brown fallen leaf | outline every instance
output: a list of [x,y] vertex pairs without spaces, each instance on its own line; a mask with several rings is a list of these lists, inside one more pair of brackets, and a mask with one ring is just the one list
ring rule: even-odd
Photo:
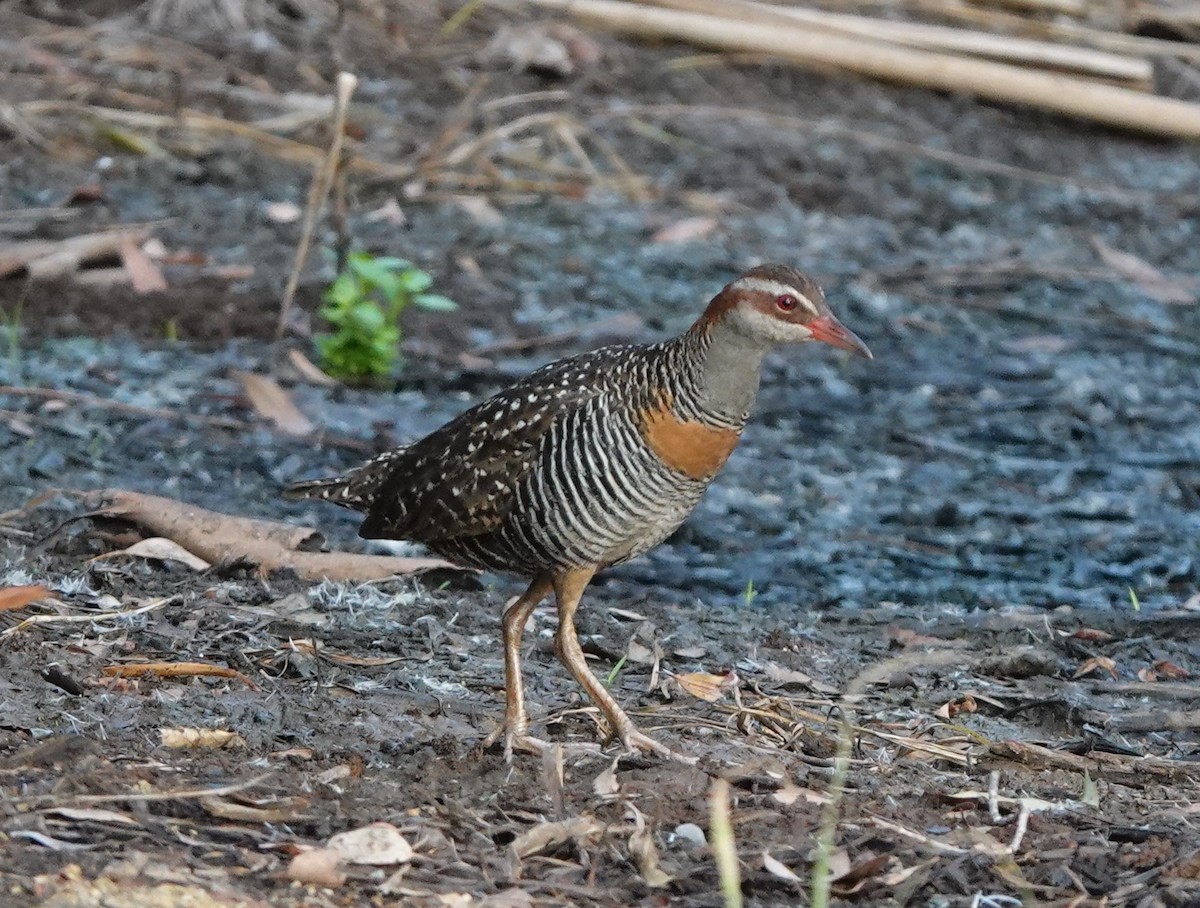
[[312,434],[315,430],[315,426],[297,407],[288,393],[276,382],[268,376],[236,370],[232,370],[230,375],[240,382],[251,406],[258,415],[269,421],[285,434],[297,437],[304,437]]
[[206,796],[199,799],[200,805],[212,816],[229,821],[245,823],[293,823],[305,818],[305,811],[309,805],[309,801],[301,797],[274,799],[265,806],[257,806],[233,801],[213,796]]
[[138,245],[127,237],[122,241],[118,250],[122,264],[133,288],[139,294],[166,290],[168,285],[162,271]]
[[381,556],[336,552],[303,551],[320,543],[320,534],[312,530],[272,521],[231,516],[203,509],[176,500],[117,489],[82,492],[81,499],[95,510],[87,516],[123,520],[134,524],[150,534],[169,538],[211,564],[243,561],[257,566],[263,575],[287,567],[305,580],[364,581],[434,569],[466,570],[442,559]]
[[792,685],[798,685],[818,693],[837,693],[837,688],[817,680],[805,673],[773,662],[769,662],[764,665],[764,672],[769,679],[783,686]]
[[1076,639],[1098,642],[1107,642],[1114,639],[1114,635],[1106,631],[1098,629],[1085,627],[1077,629],[1072,636]]
[[101,672],[104,676],[125,678],[138,677],[149,674],[161,677],[186,677],[209,676],[230,678],[240,680],[249,688],[256,691],[261,690],[251,679],[239,671],[222,666],[196,662],[152,662],[144,663],[113,665],[102,668]]
[[1072,677],[1075,680],[1097,671],[1105,671],[1115,680],[1118,676],[1115,660],[1101,655],[1085,659],[1078,667]]
[[832,880],[832,886],[835,892],[843,896],[855,893],[868,881],[886,868],[891,860],[891,855],[886,853],[869,857],[856,863],[842,875]]
[[657,847],[653,836],[648,828],[645,816],[630,802],[627,806],[627,815],[633,820],[635,828],[629,839],[629,851],[638,868],[639,874],[646,885],[652,888],[661,888],[670,884],[675,879],[661,868]]
[[1185,680],[1191,677],[1191,673],[1186,669],[1168,660],[1159,660],[1153,663],[1154,670],[1161,676],[1174,680]]
[[326,887],[338,887],[345,883],[347,875],[339,869],[342,862],[342,855],[336,849],[322,848],[300,852],[293,857],[286,872],[289,879],[303,883],[309,883]]
[[719,675],[703,672],[697,672],[672,676],[678,685],[690,695],[708,702],[714,702],[721,698],[727,690],[737,686],[738,680],[736,673],[732,672],[725,675]]
[[936,715],[941,718],[948,719],[963,713],[972,714],[976,712],[978,707],[974,698],[970,694],[966,694],[961,697],[945,702],[936,712]]
[[31,278],[43,279],[70,275],[82,264],[116,258],[124,242],[141,243],[149,237],[149,228],[137,226],[80,235],[58,240],[40,240],[20,241],[0,246],[0,278],[25,270]]
[[567,842],[595,839],[603,831],[603,827],[590,816],[582,816],[559,821],[539,823],[519,835],[510,846],[518,858],[526,858],[552,849]]
[[799,801],[809,804],[823,805],[828,804],[830,800],[829,796],[808,788],[802,788],[791,783],[773,792],[772,797],[778,803],[789,806]]
[[287,354],[288,362],[302,378],[311,384],[322,387],[333,387],[338,385],[337,381],[322,370],[300,351],[291,347]]
[[150,560],[178,562],[195,571],[207,570],[211,565],[206,561],[194,555],[172,540],[162,537],[150,537],[139,541],[126,548],[105,553],[91,558],[88,563],[106,560],[119,556],[139,557]]
[[25,585],[0,589],[0,611],[18,610],[50,596],[50,591],[44,585]]

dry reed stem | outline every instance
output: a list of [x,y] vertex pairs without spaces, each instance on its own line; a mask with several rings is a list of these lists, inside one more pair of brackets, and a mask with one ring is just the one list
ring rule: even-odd
[[657,5],[680,10],[734,18],[740,21],[764,24],[805,25],[836,34],[861,37],[893,44],[1072,71],[1097,77],[1135,83],[1148,88],[1153,80],[1153,67],[1149,60],[1130,55],[955,27],[891,20],[791,6],[775,6],[755,0],[655,0]]
[[300,239],[297,248],[294,264],[282,297],[275,335],[276,342],[281,341],[289,322],[290,314],[302,269],[307,259],[317,218],[332,187],[340,163],[345,134],[345,120],[350,98],[358,83],[357,77],[347,72],[340,72],[337,78],[336,97],[332,126],[333,132],[329,149],[321,165],[314,175],[306,205]]
[[562,11],[611,29],[647,36],[683,40],[727,50],[768,53],[808,67],[832,67],[875,78],[936,89],[967,93],[983,99],[1034,107],[1144,133],[1200,140],[1200,105],[1154,96],[1081,78],[1026,69],[1006,64],[893,46],[874,41],[827,34],[815,35],[803,28],[738,22],[719,17],[641,6],[615,0],[527,0],[534,5]]

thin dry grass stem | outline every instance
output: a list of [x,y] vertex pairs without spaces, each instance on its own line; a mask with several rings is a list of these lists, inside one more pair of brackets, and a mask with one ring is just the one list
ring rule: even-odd
[[336,98],[332,123],[332,136],[328,151],[321,165],[314,174],[302,222],[301,236],[297,246],[294,264],[282,297],[275,335],[276,342],[281,341],[289,324],[291,311],[301,272],[306,263],[317,218],[332,187],[341,159],[345,135],[345,122],[349,101],[358,83],[357,77],[347,72],[340,72],[337,78]]
[[[634,172],[607,143],[590,128],[573,117],[560,111],[541,111],[523,115],[464,140],[439,156],[426,156],[421,165],[421,174],[439,186],[474,186],[481,189],[510,191],[519,187],[527,191],[553,192],[576,196],[586,187],[597,186],[611,188],[636,200],[644,198],[648,192],[646,180]],[[524,170],[571,178],[571,182],[559,184],[535,181],[501,168],[500,163]],[[602,169],[590,147],[599,151],[608,167]]]
[[190,800],[234,794],[254,788],[272,776],[274,772],[266,772],[241,782],[216,787],[180,789],[172,791],[148,792],[135,792],[89,795],[77,795],[68,799],[65,804],[59,802],[58,796],[47,796],[31,799],[30,803],[39,805],[49,803],[59,806],[81,806],[117,802],[142,803],[160,802],[176,800]]
[[[136,128],[171,130],[187,130],[202,133],[234,135],[252,143],[262,152],[291,163],[311,166],[325,159],[328,151],[310,145],[274,135],[255,126],[188,109],[183,110],[174,116],[87,105],[66,101],[32,101],[18,106],[21,111],[33,116],[65,115],[91,117]],[[411,166],[384,162],[355,155],[347,164],[350,171],[393,180],[410,178],[415,171]]]
[[465,95],[448,118],[444,127],[424,149],[416,155],[416,168],[423,172],[435,167],[439,156],[464,132],[468,129],[474,116],[474,112],[479,96],[488,84],[489,78],[485,75],[474,82]]
[[98,612],[81,615],[36,615],[28,617],[0,634],[0,638],[12,636],[32,626],[74,623],[96,624],[116,619],[132,617],[162,608],[171,603],[181,600],[181,595],[157,599],[138,607],[121,611]]

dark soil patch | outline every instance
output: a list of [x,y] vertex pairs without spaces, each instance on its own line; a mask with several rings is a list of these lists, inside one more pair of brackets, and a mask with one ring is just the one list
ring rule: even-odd
[[[135,156],[103,144],[82,117],[34,124],[53,140],[50,154],[0,132],[0,221],[8,238],[56,238],[138,221],[162,221],[154,235],[185,264],[165,265],[171,290],[135,295],[122,283],[0,281],[0,307],[23,299],[23,340],[2,365],[0,509],[16,511],[49,488],[132,487],[226,511],[319,524],[335,545],[357,545],[350,514],[285,503],[277,497],[285,481],[350,465],[363,451],[418,436],[547,358],[619,339],[658,337],[683,327],[732,273],[758,259],[810,267],[823,281],[837,311],[873,347],[872,364],[809,350],[773,357],[756,420],[725,474],[683,531],[653,554],[599,579],[580,618],[597,669],[660,649],[658,679],[635,657],[613,676],[642,723],[703,760],[697,769],[626,759],[567,758],[560,799],[536,759],[507,764],[481,740],[501,711],[498,612],[517,587],[504,578],[312,588],[289,579],[87,562],[111,544],[79,524],[45,537],[81,508],[55,495],[6,519],[4,584],[49,584],[61,603],[38,611],[89,619],[29,627],[0,638],[0,883],[10,904],[136,904],[167,897],[169,887],[232,904],[721,905],[712,855],[686,824],[707,828],[712,777],[733,783],[735,836],[749,905],[797,904],[804,896],[764,864],[764,852],[807,878],[837,745],[842,695],[864,673],[878,671],[855,706],[852,765],[841,805],[836,866],[856,869],[835,889],[839,899],[874,904],[969,904],[985,895],[1024,903],[1194,904],[1197,834],[1196,593],[1200,589],[1200,306],[1165,302],[1111,270],[1096,243],[1134,255],[1176,280],[1200,273],[1196,152],[958,99],[762,65],[671,67],[688,50],[599,39],[605,65],[564,81],[512,70],[480,53],[504,15],[482,10],[452,39],[437,37],[445,11],[424,6],[396,19],[412,50],[358,25],[330,48],[329,23],[264,13],[256,38],[177,34],[170,65],[111,66],[123,42],[162,61],[165,48],[122,5],[89,3],[49,25],[18,4],[0,11],[4,31],[73,66],[21,55],[1,89],[6,104],[66,94],[104,108],[125,106],[120,91],[242,122],[279,115],[280,109],[235,88],[326,93],[336,51],[369,75],[354,117],[362,159],[410,162],[440,136],[472,87],[471,136],[532,110],[554,110],[602,137],[646,183],[632,203],[615,182],[572,180],[558,195],[515,189],[515,180],[547,177],[506,159],[504,186],[485,186],[495,214],[457,197],[475,191],[418,174],[399,181],[352,173],[349,232],[365,248],[406,255],[463,305],[455,318],[415,317],[408,326],[406,370],[394,389],[329,391],[295,385],[296,401],[332,443],[283,438],[252,420],[230,368],[262,370],[299,229],[266,213],[267,202],[303,202],[309,171],[228,136],[154,132],[166,156]],[[418,857],[403,873],[356,866],[333,893],[286,881],[289,859],[333,834],[384,819],[404,830]],[[543,732],[558,741],[594,741],[595,717],[554,661],[545,611],[529,636],[530,697]],[[262,689],[235,680],[104,680],[101,670],[120,661],[214,662],[240,671]],[[512,843],[542,822],[594,817],[596,832],[517,859]],[[160,745],[161,728],[226,728],[244,745],[227,751],[173,750]],[[57,388],[165,412],[158,417],[23,396],[11,386]],[[656,231],[685,217],[719,213],[711,234],[686,244],[653,243]],[[672,678],[697,671],[729,676],[713,704],[688,696]],[[300,303],[311,314],[328,274],[319,260],[305,274]],[[806,126],[742,118],[697,104],[804,117]],[[102,201],[58,208],[76,187],[99,183]],[[319,146],[326,140],[318,117],[290,137]],[[172,597],[161,606],[125,619],[105,615]],[[44,679],[53,663],[82,693]],[[377,215],[393,197],[404,224]],[[0,613],[0,634],[29,612]],[[1001,175],[985,161],[1043,174]],[[547,102],[502,100],[556,91]]]

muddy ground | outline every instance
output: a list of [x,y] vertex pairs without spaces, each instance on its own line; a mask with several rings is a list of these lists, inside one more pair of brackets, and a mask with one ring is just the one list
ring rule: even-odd
[[[835,900],[858,904],[1199,904],[1200,652],[1200,151],[1022,111],[751,60],[736,65],[596,34],[571,39],[601,59],[566,76],[524,71],[487,44],[519,15],[482,10],[449,37],[438,32],[453,4],[398,6],[390,30],[357,17],[339,34],[315,3],[287,16],[255,3],[245,31],[153,27],[146,9],[99,3],[0,5],[8,61],[0,101],[60,103],[0,120],[0,245],[151,221],[170,289],[139,295],[121,280],[0,281],[6,323],[20,302],[19,340],[3,350],[0,479],[6,586],[46,583],[54,601],[0,613],[0,876],[4,905],[722,905],[709,828],[714,778],[731,782],[733,836],[747,905],[806,904],[840,739],[851,759],[831,845]],[[318,526],[334,546],[360,547],[352,514],[278,499],[283,483],[347,466],[374,450],[415,437],[539,363],[612,340],[654,339],[684,328],[715,289],[747,265],[772,259],[818,274],[837,313],[873,347],[873,363],[808,348],[771,357],[758,414],[721,479],[683,530],[657,551],[596,581],[580,618],[586,651],[645,728],[701,760],[693,769],[644,758],[566,754],[563,767],[481,749],[502,708],[498,614],[518,581],[445,572],[362,586],[314,585],[225,564],[197,574],[172,563],[90,559],[117,544],[85,520],[73,490],[123,488],[173,496],[216,510]],[[463,308],[452,318],[418,315],[407,324],[405,369],[394,389],[329,389],[286,382],[321,437],[292,439],[256,419],[230,369],[267,371],[278,304],[301,228],[267,205],[304,202],[311,163],[228,131],[117,124],[156,141],[136,154],[98,110],[118,108],[163,115],[190,108],[242,123],[293,112],[282,92],[326,96],[339,58],[364,76],[350,124],[363,167],[348,174],[347,230],[358,246],[419,262]],[[552,655],[553,613],[539,610],[527,638],[529,694],[538,732],[567,745],[597,740],[598,719]],[[377,820],[397,826],[416,851],[409,862],[345,866],[345,882],[303,883],[288,875],[294,854]],[[149,661],[200,662],[233,670],[229,677],[110,678],[104,670]],[[236,732],[223,749],[166,747],[162,732],[178,728]],[[561,119],[490,145],[484,139],[520,115],[557,112]],[[300,310],[313,312],[330,269],[318,255],[301,281]],[[287,133],[295,142],[324,147],[323,116]],[[551,131],[564,121],[592,158],[593,173]],[[441,151],[478,138],[480,153],[451,164]],[[70,619],[22,627],[31,614]],[[317,244],[338,241],[326,219]]]

